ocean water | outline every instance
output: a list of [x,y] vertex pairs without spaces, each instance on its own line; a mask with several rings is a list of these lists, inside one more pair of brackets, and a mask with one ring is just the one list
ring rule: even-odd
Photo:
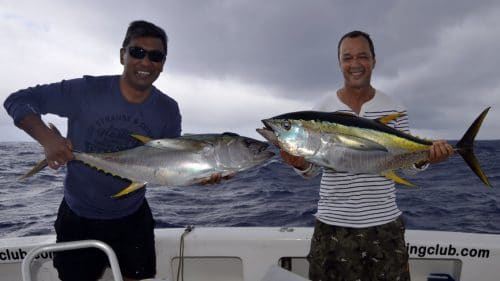
[[[292,169],[281,162],[278,157],[261,167],[240,173],[231,179],[216,185],[200,185],[185,187],[168,187],[152,186],[148,187],[147,196],[159,228],[170,227],[183,227],[187,225],[204,226],[281,226],[296,227],[313,225],[318,195],[320,177],[304,179],[294,173]],[[443,163],[431,166],[427,170],[407,179],[416,184],[417,188],[398,186],[398,205],[403,211],[408,229],[418,229],[500,234],[500,141],[477,141],[475,151],[483,169],[489,178],[493,188],[486,187],[470,170],[458,154]],[[58,206],[62,198],[64,168],[54,171],[47,168],[31,178],[21,181],[17,179],[43,157],[42,148],[35,142],[2,142],[0,146],[0,237],[11,237],[47,234],[53,233],[53,226]]]

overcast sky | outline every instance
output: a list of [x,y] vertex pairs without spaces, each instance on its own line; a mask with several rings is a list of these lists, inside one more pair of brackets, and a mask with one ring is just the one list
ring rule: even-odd
[[[400,99],[408,108],[412,133],[427,138],[459,139],[478,114],[488,106],[492,107],[478,135],[478,139],[500,139],[500,1],[439,0],[377,1],[252,0],[216,1],[205,0],[111,1],[96,0],[74,1],[22,1],[0,0],[0,60],[0,97],[2,101],[11,93],[21,88],[87,75],[120,74],[119,51],[128,24],[133,20],[144,19],[163,27],[169,37],[169,51],[164,71],[154,85],[178,101],[183,119],[183,133],[217,133],[227,131],[262,139],[254,130],[261,126],[260,119],[291,111],[310,109],[321,97],[343,86],[336,56],[338,39],[346,32],[357,29],[368,32],[374,41],[377,60],[372,83],[376,88]],[[0,113],[0,141],[31,140],[25,133],[16,128],[2,106]],[[54,122],[65,132],[65,119],[45,115],[44,120]]]

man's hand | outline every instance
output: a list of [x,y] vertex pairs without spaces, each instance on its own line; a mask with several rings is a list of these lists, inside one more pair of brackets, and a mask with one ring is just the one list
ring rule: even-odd
[[220,173],[213,173],[210,178],[201,182],[200,184],[206,185],[211,184],[218,184],[223,180],[227,180],[235,176],[236,173],[232,173],[226,176],[222,176],[222,174]]
[[304,159],[304,157],[296,156],[290,154],[283,150],[280,150],[280,154],[283,160],[288,164],[294,167],[299,170],[304,171],[308,169],[311,165],[309,162]]
[[45,124],[38,115],[31,114],[26,116],[16,125],[25,131],[36,140],[44,147],[47,163],[49,167],[56,170],[67,162],[74,158],[72,151],[72,145],[70,141],[62,136],[58,130],[53,125],[47,126]]
[[73,160],[74,156],[72,152],[72,146],[71,142],[67,139],[59,135],[55,135],[45,139],[47,140],[44,145],[44,149],[48,166],[53,169],[56,170],[67,163],[69,161]]
[[428,159],[429,163],[433,164],[441,162],[449,158],[454,152],[454,151],[453,147],[444,140],[435,140],[437,141],[433,141],[433,143],[429,152],[429,155]]

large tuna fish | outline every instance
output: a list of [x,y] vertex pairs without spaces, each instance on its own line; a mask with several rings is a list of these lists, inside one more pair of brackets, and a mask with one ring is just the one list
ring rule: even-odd
[[[92,167],[102,171],[132,181],[131,185],[118,193],[114,197],[122,196],[140,188],[148,183],[167,186],[182,186],[200,183],[209,179],[212,174],[218,173],[224,177],[256,166],[273,157],[274,153],[267,150],[269,144],[257,140],[231,133],[221,134],[200,134],[186,135],[178,138],[160,139],[153,140],[145,137],[133,135],[145,145],[122,151],[107,153],[92,153],[74,152],[74,159],[85,163]],[[46,159],[41,162],[21,178],[30,176],[42,169],[47,165]]]
[[[396,175],[395,170],[408,168],[415,163],[427,160],[428,153],[433,141],[421,139],[386,125],[390,121],[401,115],[395,114],[386,116],[375,120],[359,117],[352,114],[336,112],[299,111],[285,114],[262,120],[266,128],[256,129],[259,133],[271,142],[290,154],[303,157],[309,162],[341,172],[380,174],[398,183],[413,186],[412,184]],[[460,141],[455,145],[455,149],[464,159],[469,166],[486,185],[491,186],[485,174],[481,169],[473,151],[473,145],[474,139],[489,109],[487,107],[473,123]]]

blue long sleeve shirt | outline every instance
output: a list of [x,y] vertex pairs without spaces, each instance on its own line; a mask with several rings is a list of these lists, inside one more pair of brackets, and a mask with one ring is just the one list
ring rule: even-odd
[[[128,102],[121,94],[119,84],[120,76],[84,76],[83,78],[73,79],[51,84],[41,85],[21,90],[10,95],[4,102],[5,107],[16,123],[29,114],[36,114],[40,115],[51,113],[67,118],[68,126],[67,138],[71,141],[75,150],[83,152],[112,152],[132,148],[141,144],[130,135],[137,134],[147,136],[154,139],[181,136],[181,117],[177,102],[154,87],[151,94],[143,103],[137,104]],[[112,219],[126,216],[136,211],[142,203],[145,196],[145,189],[138,190],[126,198],[114,199],[110,197],[129,185],[129,181],[100,172],[78,161],[70,161],[67,165],[67,172],[64,183],[64,197],[69,207],[78,215],[89,218],[104,219]]]

